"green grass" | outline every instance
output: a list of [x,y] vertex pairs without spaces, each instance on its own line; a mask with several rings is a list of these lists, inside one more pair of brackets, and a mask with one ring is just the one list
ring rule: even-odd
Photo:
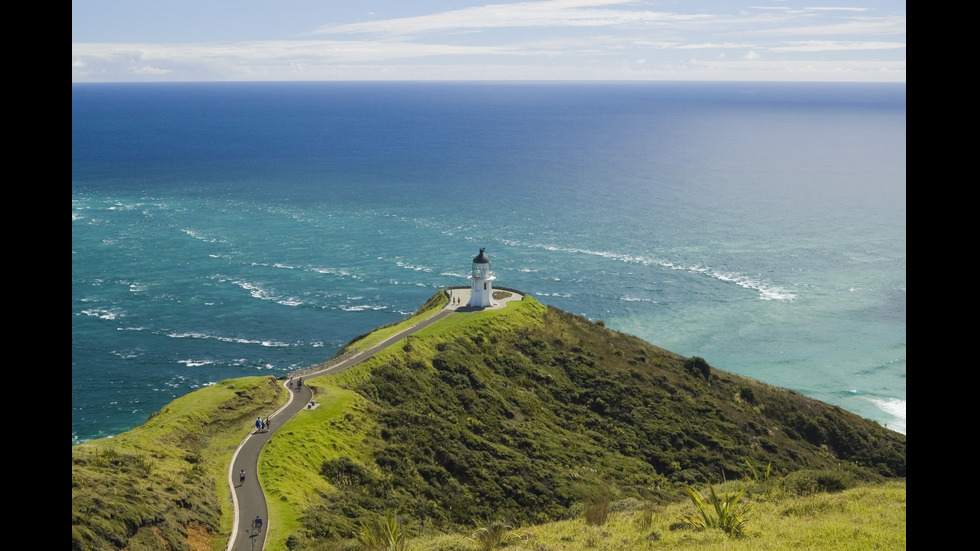
[[[696,530],[684,527],[683,518],[694,513],[694,506],[688,501],[678,501],[656,509],[651,517],[646,517],[642,505],[611,513],[603,526],[589,525],[583,517],[513,530],[511,543],[505,548],[511,551],[577,551],[585,549],[599,549],[612,551],[647,550],[667,551],[814,550],[864,551],[870,549],[906,549],[906,483],[903,479],[877,484],[866,484],[840,492],[801,496],[778,492],[765,496],[747,497],[752,504],[752,522],[742,538],[733,539],[720,530]],[[417,538],[410,543],[409,549],[440,551],[457,551],[480,548],[474,543],[467,542],[466,534],[445,535]],[[728,483],[721,488],[725,493],[747,489],[743,483]]]
[[[325,376],[317,380],[324,384],[353,388],[369,379],[373,370],[407,354],[423,360],[433,357],[439,344],[455,338],[479,339],[496,333],[516,331],[537,326],[542,323],[541,314],[547,308],[528,296],[525,300],[509,302],[504,309],[467,312],[456,312],[438,323],[428,327],[396,343],[367,360],[340,374]],[[420,321],[436,314],[446,301],[441,292],[436,295],[444,298],[438,307],[408,319],[396,325],[379,329],[350,344],[363,351]]]
[[339,492],[319,474],[324,460],[350,456],[366,462],[370,457],[369,448],[362,442],[373,429],[374,421],[368,413],[370,405],[364,398],[352,391],[333,386],[322,379],[308,381],[316,390],[316,400],[321,406],[312,410],[304,410],[279,429],[262,451],[259,467],[261,481],[267,496],[270,512],[270,527],[266,548],[272,550],[284,549],[287,536],[302,531],[301,518],[307,509],[317,504],[319,495]]
[[435,295],[413,315],[399,322],[381,327],[357,338],[347,345],[342,352],[355,348],[361,351],[366,350],[415,325],[438,314],[446,304],[448,300],[444,293],[440,292]]
[[225,381],[176,399],[150,418],[143,426],[111,438],[95,440],[72,447],[72,501],[73,549],[106,549],[127,547],[132,550],[161,548],[168,545],[175,548],[222,549],[231,531],[233,519],[227,476],[231,456],[243,437],[249,433],[254,417],[270,415],[286,399],[286,394],[272,377],[252,377]]

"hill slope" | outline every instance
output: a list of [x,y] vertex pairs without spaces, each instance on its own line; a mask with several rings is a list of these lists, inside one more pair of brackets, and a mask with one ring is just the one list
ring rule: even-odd
[[[639,498],[647,502],[676,500],[686,484],[754,476],[770,467],[778,475],[807,470],[834,470],[834,477],[868,480],[906,476],[906,438],[842,410],[788,391],[713,369],[704,360],[683,357],[526,298],[501,310],[454,314],[343,373],[306,381],[316,389],[321,408],[306,410],[277,431],[262,454],[260,476],[270,503],[269,549],[323,548],[325,542],[351,539],[365,520],[393,511],[425,532],[468,530],[476,523],[501,518],[517,526],[566,518],[591,500]],[[230,455],[256,415],[268,414],[284,399],[281,386],[266,377],[226,381],[175,401],[133,432],[72,447],[73,549],[220,549],[231,527],[230,502],[224,484]],[[422,308],[438,308],[445,299],[439,293]]]
[[115,437],[91,441],[72,447],[72,549],[123,549],[138,550],[203,549],[220,548],[230,532],[232,521],[227,476],[232,454],[258,415],[267,415],[284,402],[287,393],[272,377],[248,377],[222,382],[177,399],[152,416],[143,426]]
[[299,471],[315,490],[299,496],[295,487],[269,487],[286,505],[289,533],[304,532],[290,543],[353,537],[362,520],[389,510],[433,530],[452,530],[499,517],[521,525],[566,517],[573,506],[596,495],[666,499],[687,483],[737,479],[768,469],[780,475],[801,469],[843,469],[858,479],[906,476],[905,437],[839,409],[792,392],[713,369],[698,358],[688,359],[529,299],[498,311],[458,314],[342,374],[310,382],[321,389],[357,393],[359,407],[309,424],[269,443],[268,459],[295,457],[325,435],[348,442],[307,458]]

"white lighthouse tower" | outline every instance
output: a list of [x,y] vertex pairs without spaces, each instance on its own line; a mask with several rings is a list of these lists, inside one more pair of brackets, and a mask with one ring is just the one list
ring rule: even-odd
[[473,259],[471,275],[467,277],[472,281],[470,299],[467,306],[474,307],[488,307],[496,305],[492,300],[492,283],[495,278],[491,270],[491,265],[489,257],[485,253],[485,249],[481,248],[479,254]]

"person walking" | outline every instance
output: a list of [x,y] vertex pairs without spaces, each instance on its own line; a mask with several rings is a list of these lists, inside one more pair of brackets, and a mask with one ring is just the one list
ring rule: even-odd
[[245,471],[246,470],[242,469],[240,471],[240,486],[244,484],[246,475],[245,476]]

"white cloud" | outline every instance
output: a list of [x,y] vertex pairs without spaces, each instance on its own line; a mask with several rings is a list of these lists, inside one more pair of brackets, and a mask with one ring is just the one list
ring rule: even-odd
[[[874,9],[826,7],[817,9],[780,6],[750,6],[727,12],[701,10],[718,4],[671,3],[674,12],[648,10],[653,3],[629,0],[546,0],[491,4],[414,16],[325,25],[303,40],[245,40],[216,43],[72,43],[72,81],[155,80],[253,80],[525,78],[540,79],[586,79],[623,78],[624,67],[629,67],[629,78],[665,79],[792,79],[794,75],[814,75],[826,70],[831,81],[843,74],[863,79],[868,73],[863,64],[880,67],[871,80],[904,80],[905,15],[880,16]],[[687,59],[696,49],[713,62]]]
[[906,48],[906,44],[899,42],[879,42],[857,41],[801,41],[797,42],[792,42],[785,45],[771,47],[770,50],[775,51],[798,52],[844,51],[873,50],[885,50],[902,49]]
[[162,75],[171,73],[173,71],[166,69],[161,69],[146,65],[142,65],[133,69],[134,74],[151,75]]
[[492,4],[419,16],[355,23],[323,26],[314,31],[315,34],[369,33],[391,35],[411,35],[429,32],[465,29],[483,29],[509,27],[595,27],[644,23],[666,23],[710,18],[710,15],[696,14],[684,14],[635,10],[603,9],[607,6],[637,3],[633,0],[549,0],[541,2],[525,2],[505,4]]

